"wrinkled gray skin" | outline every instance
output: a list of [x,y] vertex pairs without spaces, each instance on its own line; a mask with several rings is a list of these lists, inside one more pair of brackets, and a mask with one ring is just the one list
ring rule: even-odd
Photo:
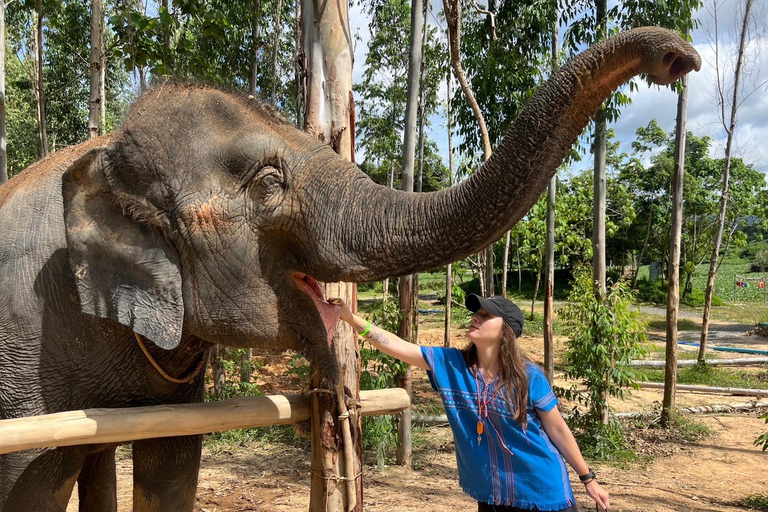
[[[427,194],[400,193],[375,185],[362,172],[313,139],[252,102],[209,89],[164,87],[149,93],[132,105],[124,125],[114,134],[55,153],[0,188],[0,419],[78,409],[194,402],[202,399],[202,375],[192,385],[171,383],[160,376],[137,347],[134,331],[149,339],[148,348],[166,372],[179,378],[192,371],[213,343],[257,348],[269,345],[303,349],[335,378],[336,371],[327,332],[338,317],[312,292],[312,281],[369,281],[434,268],[474,252],[500,236],[529,210],[598,106],[611,91],[636,73],[649,73],[657,83],[668,83],[700,65],[697,53],[675,35],[661,29],[637,29],[600,44],[562,68],[536,95],[482,170],[452,190]],[[115,511],[114,444],[24,451],[0,456],[0,511],[64,511],[75,481],[79,482],[80,511]],[[192,511],[201,449],[201,436],[134,441],[134,511]]]

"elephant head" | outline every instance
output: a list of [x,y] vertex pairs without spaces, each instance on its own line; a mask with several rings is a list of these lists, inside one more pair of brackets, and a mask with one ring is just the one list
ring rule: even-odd
[[336,320],[335,309],[326,304],[316,281],[371,281],[433,268],[469,255],[500,237],[530,209],[597,108],[614,89],[637,73],[646,73],[657,83],[666,84],[701,66],[697,52],[674,33],[656,27],[629,31],[598,44],[564,66],[539,89],[492,156],[478,172],[458,186],[441,192],[418,194],[395,191],[376,185],[361,170],[255,101],[207,88],[166,86],[147,93],[131,106],[123,126],[74,164],[64,175],[63,188],[68,247],[83,312],[121,322],[165,349],[178,345],[183,327],[206,341],[241,347],[274,344],[313,351],[315,356],[330,358],[329,333]]

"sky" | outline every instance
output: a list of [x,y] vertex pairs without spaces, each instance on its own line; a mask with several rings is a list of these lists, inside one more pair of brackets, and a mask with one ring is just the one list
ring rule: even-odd
[[[689,75],[689,92],[687,129],[699,136],[712,137],[711,157],[723,157],[727,133],[719,119],[716,97],[716,80],[714,42],[715,25],[711,10],[712,0],[705,0],[707,5],[694,15],[700,22],[700,26],[692,32],[693,45],[702,57],[702,70]],[[768,36],[755,40],[749,48],[748,66],[751,71],[742,88],[745,94],[752,92],[740,105],[734,141],[734,155],[742,158],[764,174],[768,173]],[[670,133],[675,128],[677,101],[677,95],[669,89],[646,85],[638,81],[639,89],[631,93],[632,105],[623,108],[620,119],[609,126],[615,130],[623,152],[631,153],[631,145],[638,127],[646,126],[654,117],[663,129]],[[367,16],[357,4],[350,9],[351,30],[359,36],[355,49],[353,80],[355,84],[361,84],[369,35]],[[726,0],[718,13],[719,42],[722,48],[721,55],[735,53],[738,41],[734,40],[741,23],[737,9],[732,9],[737,0]],[[448,151],[445,124],[442,113],[431,118],[430,138],[436,141],[446,164]],[[756,0],[753,9],[756,21],[768,19],[768,0]],[[586,159],[575,165],[583,169],[591,167],[592,163]],[[442,3],[433,1],[433,10],[442,9]],[[430,17],[429,24],[437,25],[436,18]],[[734,76],[732,69],[722,75]],[[440,97],[445,98],[444,88]],[[360,153],[358,162],[364,157]],[[454,148],[458,142],[455,137]]]

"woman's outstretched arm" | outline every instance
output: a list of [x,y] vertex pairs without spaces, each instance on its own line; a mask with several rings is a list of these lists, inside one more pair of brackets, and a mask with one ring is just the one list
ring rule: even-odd
[[[586,475],[590,470],[582,455],[574,436],[557,408],[556,407],[547,412],[536,410],[547,435],[573,469],[580,475]],[[599,484],[594,477],[592,479],[584,482],[586,492],[597,504],[601,510],[608,510],[610,503],[610,496]]]
[[427,370],[430,369],[422,355],[420,347],[417,345],[406,341],[400,338],[396,335],[378,327],[372,325],[364,319],[352,313],[350,309],[345,303],[341,302],[340,306],[340,318],[351,326],[355,331],[359,333],[376,348],[384,353],[404,362]]

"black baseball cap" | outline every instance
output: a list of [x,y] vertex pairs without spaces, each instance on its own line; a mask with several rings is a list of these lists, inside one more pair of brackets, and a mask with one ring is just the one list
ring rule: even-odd
[[466,296],[465,305],[469,311],[476,312],[481,308],[493,315],[501,317],[512,329],[517,337],[521,336],[523,330],[524,320],[523,314],[518,306],[509,300],[501,296],[493,296],[486,298],[481,297],[476,294],[470,294]]

